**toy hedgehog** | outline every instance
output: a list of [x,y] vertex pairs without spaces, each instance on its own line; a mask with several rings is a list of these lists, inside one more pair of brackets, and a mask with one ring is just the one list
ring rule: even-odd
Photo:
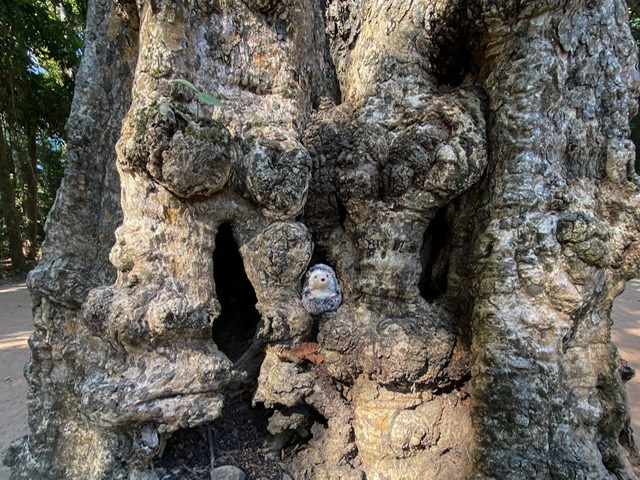
[[330,311],[336,310],[342,302],[342,295],[340,287],[334,271],[331,267],[323,264],[315,264],[307,273],[302,295],[302,302],[305,309],[310,313],[315,315]]

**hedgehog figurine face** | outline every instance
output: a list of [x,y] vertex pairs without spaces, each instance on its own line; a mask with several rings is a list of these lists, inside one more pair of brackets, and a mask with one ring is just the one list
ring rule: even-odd
[[335,311],[342,302],[342,295],[340,287],[334,271],[331,267],[323,264],[317,264],[312,267],[306,275],[306,279],[303,290],[302,301],[304,308],[310,313],[315,315],[330,311]]

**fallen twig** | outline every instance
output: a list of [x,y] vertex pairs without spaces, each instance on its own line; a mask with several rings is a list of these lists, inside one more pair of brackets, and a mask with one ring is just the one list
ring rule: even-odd
[[210,479],[212,480],[214,479],[215,457],[214,451],[213,436],[210,424],[205,425],[206,430],[207,438],[209,448],[210,458]]

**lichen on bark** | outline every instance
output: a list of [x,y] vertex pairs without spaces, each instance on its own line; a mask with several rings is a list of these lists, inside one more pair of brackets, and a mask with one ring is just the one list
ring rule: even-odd
[[[93,1],[91,5],[85,55],[71,120],[70,163],[49,226],[43,262],[28,278],[36,306],[29,368],[31,435],[13,443],[3,456],[17,478],[152,478],[167,441],[179,431],[216,420],[228,398],[251,384],[254,402],[269,410],[268,431],[279,439],[305,438],[306,445],[285,467],[295,479],[532,478],[637,478],[638,462],[616,350],[610,340],[610,304],[639,266],[640,195],[628,123],[637,110],[638,81],[636,49],[628,29],[624,3],[615,0],[510,2],[447,0],[423,2],[364,0],[210,1]],[[338,274],[345,301],[337,311],[311,316],[299,301],[303,273],[315,262],[333,266]],[[282,352],[306,341],[319,342],[322,364],[284,362]],[[220,109],[206,106],[174,79],[186,79],[224,102]],[[227,248],[239,251],[240,263],[226,262]]]

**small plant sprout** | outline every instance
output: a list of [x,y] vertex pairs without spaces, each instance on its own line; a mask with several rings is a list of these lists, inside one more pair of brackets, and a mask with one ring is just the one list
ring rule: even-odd
[[[201,103],[213,106],[222,106],[223,102],[217,98],[209,94],[200,91],[190,82],[184,79],[174,79],[170,82],[180,84],[185,86],[192,90],[196,93],[196,98],[199,103]],[[198,106],[196,114],[199,116]]]

